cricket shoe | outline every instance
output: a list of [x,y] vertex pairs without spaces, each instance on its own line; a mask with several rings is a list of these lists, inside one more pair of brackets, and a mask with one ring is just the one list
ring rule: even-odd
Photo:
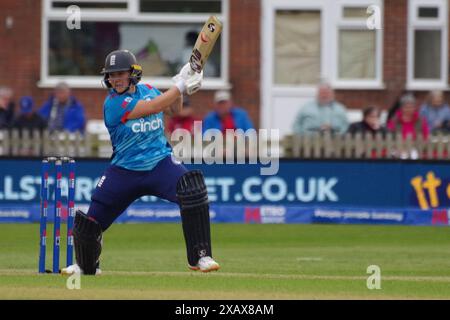
[[200,270],[201,272],[205,272],[216,271],[220,269],[220,265],[210,257],[208,256],[200,258],[196,266],[188,266],[190,269],[195,271]]
[[[77,265],[79,264],[74,264],[62,269],[61,272],[62,275],[68,275],[79,274],[83,274],[83,270]],[[96,272],[95,275],[101,275],[102,272],[100,268],[96,268]]]

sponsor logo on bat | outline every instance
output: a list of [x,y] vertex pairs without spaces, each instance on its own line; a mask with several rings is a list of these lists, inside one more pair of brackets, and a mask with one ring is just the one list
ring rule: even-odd
[[202,56],[201,52],[197,49],[194,49],[191,55],[190,60],[190,65],[193,71],[200,73],[202,69],[201,61],[202,57]]
[[200,35],[201,41],[205,43],[207,43],[209,40],[207,36],[202,32]]
[[208,29],[212,32],[214,32],[216,27],[215,27],[214,23],[209,23],[207,27],[208,27]]

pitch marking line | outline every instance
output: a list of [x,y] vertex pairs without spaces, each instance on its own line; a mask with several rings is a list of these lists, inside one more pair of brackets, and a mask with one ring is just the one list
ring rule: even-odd
[[[198,272],[187,271],[179,272],[141,271],[104,271],[100,277],[113,275],[126,276],[168,276],[181,277],[192,276],[203,277],[207,276],[216,277],[227,277],[265,279],[277,279],[300,280],[347,280],[351,281],[362,280],[366,280],[368,276],[345,276],[323,275],[279,274],[262,274],[225,272],[221,271],[205,274]],[[450,282],[450,276],[382,276],[382,280],[389,281],[400,281],[423,282]],[[28,269],[0,269],[0,276],[39,275],[36,271]]]

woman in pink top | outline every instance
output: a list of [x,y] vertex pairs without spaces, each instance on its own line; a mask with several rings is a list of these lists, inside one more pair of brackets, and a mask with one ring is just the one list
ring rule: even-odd
[[429,134],[429,128],[426,119],[420,116],[416,103],[415,98],[410,94],[402,96],[400,104],[400,108],[392,119],[388,121],[387,126],[388,130],[391,132],[401,133],[404,140],[411,136],[414,141],[419,133],[423,135],[424,139],[427,139]]

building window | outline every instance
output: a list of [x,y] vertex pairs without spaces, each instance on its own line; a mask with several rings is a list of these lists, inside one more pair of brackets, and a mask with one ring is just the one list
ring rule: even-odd
[[128,5],[127,0],[111,1],[103,1],[105,0],[95,1],[95,0],[87,2],[88,1],[71,1],[63,0],[59,1],[57,0],[53,0],[51,4],[51,8],[60,9],[66,9],[70,5],[75,4],[81,9],[105,9],[109,10],[114,9],[127,9]]
[[413,50],[414,57],[414,79],[432,79],[439,80],[441,77],[441,42],[442,34],[441,30],[414,30],[414,52]]
[[[97,87],[100,83],[100,72],[106,56],[110,51],[118,49],[128,49],[136,55],[138,62],[143,67],[144,81],[148,81],[161,88],[171,86],[171,78],[188,60],[199,31],[209,16],[214,13],[225,24],[228,0],[204,1],[111,0],[105,1],[83,1],[45,0],[43,26],[41,81],[41,86],[50,86],[59,80],[64,80],[76,87]],[[227,28],[224,28],[222,35],[219,39],[204,69],[205,80],[204,87],[216,88],[227,85],[228,80],[226,68],[228,58],[227,53]],[[66,20],[69,15],[66,11],[67,6],[76,4],[81,10],[81,29],[69,29],[66,24]]]
[[314,11],[290,10],[278,10],[275,15],[274,60],[274,83],[280,85],[300,85],[315,84],[319,82],[321,69],[321,12],[318,10]]
[[[49,46],[48,63],[50,76],[90,76],[98,75],[105,58],[109,52],[118,48],[126,48],[135,54],[147,77],[172,77],[188,61],[199,30],[203,24],[192,23],[186,24],[172,24],[113,22],[84,22],[82,30],[68,30],[65,26],[65,21],[49,21]],[[205,77],[220,77],[220,41],[212,53],[204,70]]]
[[211,14],[221,13],[222,9],[221,5],[221,1],[213,1],[199,0],[195,1],[191,0],[188,1],[184,0],[179,1],[175,0],[139,0],[139,7],[141,12],[163,12],[192,13],[213,13]]
[[[357,87],[360,85],[367,87],[378,87],[382,85],[382,8],[382,1],[372,1],[368,2],[362,1],[343,0],[337,2],[336,33],[336,60],[334,64],[335,68],[334,73],[334,83],[336,87]],[[368,9],[371,5],[378,8],[376,14],[380,14],[380,28],[369,29],[367,22],[370,16]]]
[[376,32],[365,30],[339,30],[339,46],[338,79],[341,80],[363,79],[370,80],[376,80]]
[[433,0],[425,1],[409,0],[408,29],[408,80],[407,87],[411,89],[426,90],[440,88],[446,88],[448,79],[447,70],[448,63],[447,42],[447,30],[448,26],[447,11],[447,0]]
[[[288,1],[280,3],[275,0],[267,0],[267,5],[272,6],[273,21],[270,40],[271,44],[270,55],[272,68],[270,72],[271,83],[278,88],[288,89],[295,87],[302,87],[310,89],[322,81],[330,82],[336,89],[380,89],[384,87],[383,80],[383,0],[314,0]],[[373,29],[369,23],[374,14],[378,15],[377,24]],[[375,14],[372,9],[376,8]]]

